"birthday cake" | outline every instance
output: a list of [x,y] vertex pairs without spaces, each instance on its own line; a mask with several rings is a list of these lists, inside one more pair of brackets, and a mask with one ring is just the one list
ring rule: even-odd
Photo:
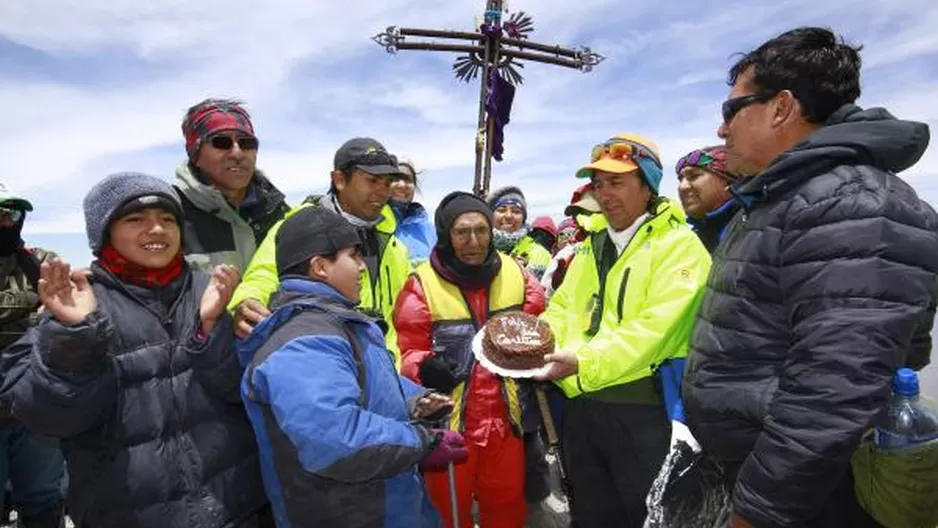
[[482,348],[486,358],[499,367],[515,370],[537,369],[545,365],[544,356],[554,351],[554,337],[549,325],[532,315],[521,312],[508,312],[492,317],[485,326],[482,341]]

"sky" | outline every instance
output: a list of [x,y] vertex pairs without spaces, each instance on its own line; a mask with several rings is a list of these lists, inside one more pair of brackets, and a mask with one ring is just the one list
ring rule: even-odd
[[[94,183],[109,173],[127,170],[144,171],[169,180],[185,155],[180,123],[186,108],[207,97],[235,97],[246,102],[261,144],[257,164],[295,205],[307,194],[325,191],[335,149],[348,138],[367,135],[381,140],[393,153],[413,159],[421,171],[419,200],[431,210],[448,191],[472,188],[478,84],[458,82],[450,72],[454,54],[412,51],[390,55],[370,39],[389,25],[470,31],[484,7],[484,0],[370,0],[355,3],[299,0],[156,0],[1,0],[0,7],[0,178],[34,202],[24,234],[28,243],[54,250],[76,266],[90,262],[80,201]],[[934,0],[725,0],[721,1],[511,0],[507,8],[532,14],[536,26],[531,40],[568,46],[587,46],[607,57],[592,73],[527,62],[506,133],[504,161],[494,166],[492,186],[518,184],[527,196],[531,217],[548,213],[557,220],[577,183],[573,173],[588,160],[591,146],[621,132],[638,132],[658,143],[666,168],[662,194],[676,196],[675,160],[693,148],[718,143],[719,105],[727,96],[726,73],[736,56],[781,32],[802,25],[826,25],[852,43],[864,44],[861,107],[883,106],[901,118],[938,125],[938,7]],[[938,204],[938,155],[932,146],[918,164],[901,175],[930,203]]]

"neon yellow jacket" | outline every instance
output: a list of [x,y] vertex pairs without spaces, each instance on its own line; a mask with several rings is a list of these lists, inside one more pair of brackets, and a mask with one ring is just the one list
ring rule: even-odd
[[[687,356],[690,335],[711,262],[707,251],[686,223],[686,217],[681,207],[671,200],[660,199],[653,214],[645,220],[607,274],[604,288],[600,288],[597,260],[593,252],[594,244],[613,244],[606,234],[607,222],[601,214],[586,218],[586,228],[591,234],[578,249],[562,284],[552,297],[542,318],[551,325],[558,348],[578,355],[579,373],[555,382],[569,398],[650,377],[654,367],[667,358]],[[590,329],[593,316],[598,324]],[[597,302],[602,294],[601,312]]]
[[519,241],[511,252],[510,256],[523,261],[526,270],[533,274],[536,278],[540,279],[543,275],[550,263],[552,258],[551,253],[529,236],[525,236]]
[[[409,276],[411,269],[409,254],[405,246],[394,234],[396,227],[396,219],[390,207],[386,205],[381,212],[383,220],[374,227],[385,241],[379,260],[379,273],[373,289],[369,271],[365,270],[362,282],[361,301],[359,307],[363,311],[381,314],[390,328],[386,339],[389,349],[394,353],[396,362],[400,363],[396,335],[392,324],[394,307],[398,294]],[[255,253],[247,269],[228,306],[229,311],[234,311],[240,303],[247,299],[255,299],[267,305],[270,297],[279,287],[279,281],[276,265],[275,239],[283,220],[273,226]],[[306,207],[318,206],[318,197],[311,197],[287,213],[284,220]]]

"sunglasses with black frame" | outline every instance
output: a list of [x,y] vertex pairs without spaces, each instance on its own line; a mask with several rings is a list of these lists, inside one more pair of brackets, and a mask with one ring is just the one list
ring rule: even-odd
[[736,114],[744,108],[753,104],[766,102],[777,96],[777,93],[759,93],[742,96],[729,99],[723,102],[722,107],[722,115],[724,123],[728,123],[734,118]]
[[239,149],[243,151],[257,150],[259,145],[259,141],[256,137],[246,136],[241,136],[236,139],[227,135],[217,135],[209,138],[209,143],[215,148],[221,150],[229,150],[233,148],[235,142],[237,142]]

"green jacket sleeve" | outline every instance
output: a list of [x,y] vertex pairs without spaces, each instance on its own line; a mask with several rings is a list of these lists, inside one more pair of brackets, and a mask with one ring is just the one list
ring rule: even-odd
[[[610,323],[614,318],[604,313],[603,323],[594,337],[585,345],[574,351],[579,361],[579,373],[558,382],[567,395],[572,396],[638,380],[651,375],[651,367],[668,358],[686,356],[690,336],[710,265],[710,256],[694,234],[687,229],[673,233],[660,249],[653,265],[653,274],[633,286],[647,288],[648,294],[636,317],[631,317],[618,324]],[[614,309],[607,305],[607,312]]]
[[309,204],[303,204],[289,211],[284,218],[273,225],[256,251],[235,292],[228,306],[228,310],[232,312],[244,301],[248,299],[254,299],[267,306],[270,296],[279,288],[279,278],[276,266],[276,248],[275,243],[276,235],[285,220]]
[[389,281],[390,299],[382,308],[385,321],[389,328],[386,338],[387,349],[394,355],[395,367],[399,370],[401,355],[398,346],[397,334],[393,324],[396,301],[406,281],[413,269],[410,260],[409,252],[404,244],[395,238],[396,244],[392,247],[388,247],[385,251],[393,251],[386,258],[390,269],[384,279]]

